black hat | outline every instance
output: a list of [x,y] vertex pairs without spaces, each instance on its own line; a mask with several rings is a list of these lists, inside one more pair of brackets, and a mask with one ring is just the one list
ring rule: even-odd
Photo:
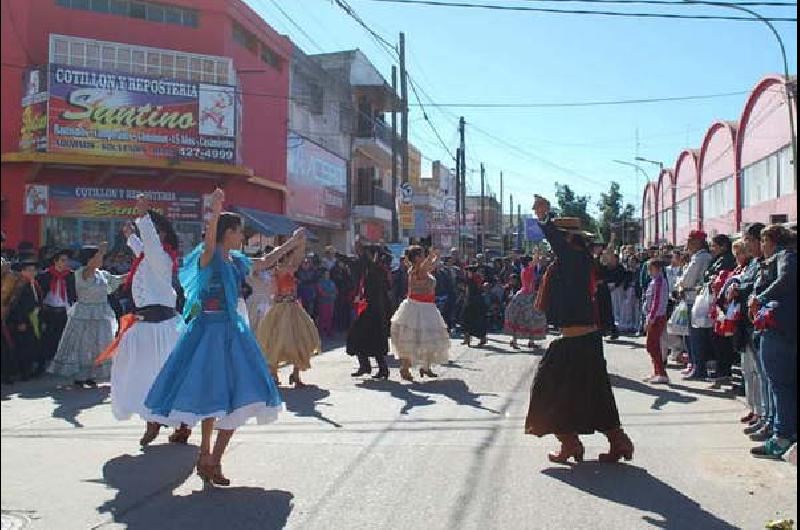
[[32,266],[38,268],[40,263],[36,260],[31,258],[25,258],[13,264],[12,269],[18,272],[22,270],[27,267]]
[[747,227],[745,234],[747,236],[755,239],[759,239],[762,231],[765,227],[764,223],[756,222]]

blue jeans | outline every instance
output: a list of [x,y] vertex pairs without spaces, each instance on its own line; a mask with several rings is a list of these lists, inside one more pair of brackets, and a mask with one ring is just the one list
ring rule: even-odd
[[711,334],[712,330],[709,328],[695,328],[690,325],[689,333],[689,351],[694,369],[693,373],[693,377],[704,378],[708,376],[706,365],[708,357],[710,353],[711,346]]
[[769,329],[761,335],[761,353],[766,374],[770,382],[774,399],[775,413],[773,425],[776,436],[784,439],[795,440],[797,435],[797,341],[778,331]]

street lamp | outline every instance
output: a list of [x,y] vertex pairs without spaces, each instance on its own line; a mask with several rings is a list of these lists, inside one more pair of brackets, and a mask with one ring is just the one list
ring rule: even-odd
[[663,171],[664,167],[664,163],[659,161],[650,160],[643,157],[637,156],[635,159],[636,161],[645,162],[658,166],[660,171]]
[[[634,163],[621,160],[614,160],[615,163],[626,166],[635,168],[639,172],[645,177],[646,182],[650,182],[650,178],[646,171],[639,165]],[[622,229],[623,237],[623,245],[625,242],[625,233],[624,220],[623,222],[623,231]],[[634,215],[636,210],[635,201],[634,203]],[[638,189],[638,178],[637,180],[637,191]],[[643,216],[643,211],[640,211],[641,215]]]
[[767,26],[777,40],[780,50],[783,63],[785,83],[784,84],[788,106],[792,154],[792,163],[795,164],[797,159],[795,125],[792,104],[793,95],[790,80],[789,65],[783,40],[772,23],[757,12],[737,4],[722,2],[691,0],[683,0],[686,4],[703,5],[707,5],[732,9],[747,13]]

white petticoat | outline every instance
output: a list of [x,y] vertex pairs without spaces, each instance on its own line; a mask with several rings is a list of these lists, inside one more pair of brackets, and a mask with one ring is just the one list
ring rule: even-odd
[[192,428],[198,423],[207,418],[217,418],[213,428],[219,430],[234,430],[246,424],[250,418],[255,418],[256,424],[261,425],[272,423],[276,421],[280,412],[284,412],[285,406],[282,402],[280,406],[270,406],[262,402],[256,402],[238,408],[229,413],[221,411],[200,415],[194,413],[177,410],[173,410],[168,417],[153,415],[151,420],[172,427],[177,427],[184,424]]
[[181,318],[177,316],[171,319],[157,323],[138,322],[123,335],[112,363],[111,372],[111,395],[112,413],[117,420],[128,420],[136,413],[146,421],[156,421],[144,405],[144,401],[156,377],[175,346],[180,335],[178,328]]
[[435,304],[406,299],[400,305],[391,321],[391,342],[393,350],[400,359],[409,359],[414,365],[428,366],[432,364],[445,364],[449,359],[450,340],[445,322]]

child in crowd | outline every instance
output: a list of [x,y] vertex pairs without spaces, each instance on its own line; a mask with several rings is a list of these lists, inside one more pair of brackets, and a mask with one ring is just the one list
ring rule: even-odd
[[318,318],[318,325],[320,333],[323,337],[331,337],[333,334],[333,316],[335,303],[338,292],[336,285],[331,278],[329,269],[323,269],[322,273],[322,277],[317,286]]
[[651,358],[653,365],[653,374],[645,380],[651,383],[656,384],[668,384],[669,380],[664,364],[661,341],[665,328],[667,319],[666,315],[669,292],[668,282],[664,274],[665,263],[656,259],[651,259],[648,265],[648,270],[651,280],[646,291],[644,307],[646,312],[646,349]]

